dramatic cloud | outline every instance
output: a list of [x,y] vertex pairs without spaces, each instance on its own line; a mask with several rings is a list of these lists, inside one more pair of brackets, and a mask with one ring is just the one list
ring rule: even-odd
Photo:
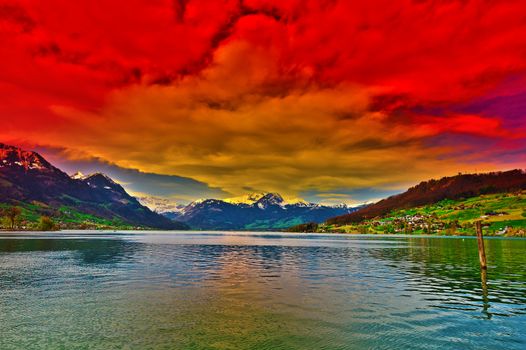
[[62,170],[71,175],[80,171],[84,175],[100,172],[108,175],[123,186],[134,195],[141,196],[153,196],[169,198],[170,200],[179,204],[186,204],[198,198],[225,198],[230,195],[218,188],[212,188],[201,182],[188,178],[177,176],[165,175],[143,172],[133,169],[122,168],[102,160],[90,157],[83,158],[78,154],[72,157],[68,152],[63,150],[37,147],[36,150],[48,160],[54,164],[58,164]]
[[[526,66],[526,9],[520,1],[497,2],[481,1],[403,1],[241,1],[159,1],[96,2],[82,3],[54,1],[43,3],[25,1],[0,5],[0,39],[4,53],[0,59],[0,92],[5,100],[0,106],[2,122],[0,136],[4,141],[67,149],[68,158],[95,157],[119,166],[149,173],[184,176],[237,196],[249,189],[279,191],[290,196],[305,194],[313,198],[348,201],[366,197],[363,192],[388,193],[423,179],[463,171],[483,171],[524,165],[525,118],[522,107]],[[508,100],[516,107],[504,108]]]

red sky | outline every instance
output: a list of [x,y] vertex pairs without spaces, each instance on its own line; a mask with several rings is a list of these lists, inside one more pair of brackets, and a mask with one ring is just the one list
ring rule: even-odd
[[108,162],[119,168],[137,169],[143,172],[191,178],[223,192],[225,196],[252,191],[278,191],[290,197],[298,196],[327,202],[360,200],[355,194],[398,190],[423,179],[467,171],[481,171],[524,167],[526,146],[526,83],[526,8],[523,1],[337,1],[194,0],[108,1],[0,1],[0,141],[46,150],[62,164],[91,163],[93,167]]

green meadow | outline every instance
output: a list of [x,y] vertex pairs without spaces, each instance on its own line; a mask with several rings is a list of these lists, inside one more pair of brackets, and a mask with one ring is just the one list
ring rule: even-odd
[[[21,230],[38,230],[40,221],[42,217],[49,217],[54,222],[55,228],[60,229],[131,229],[134,228],[124,223],[117,218],[110,220],[79,211],[73,207],[64,205],[57,208],[35,201],[29,203],[19,202],[14,206],[20,209],[20,214],[16,217],[14,229]],[[6,216],[2,215],[0,222],[0,228],[5,229],[11,229],[11,224]],[[0,213],[9,208],[13,207],[13,205],[4,203],[0,203]]]

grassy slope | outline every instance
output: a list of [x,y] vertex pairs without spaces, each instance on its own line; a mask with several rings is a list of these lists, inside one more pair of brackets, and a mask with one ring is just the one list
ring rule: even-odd
[[[322,225],[318,230],[330,232],[369,233],[398,233],[421,234],[425,233],[440,234],[451,234],[474,235],[474,222],[482,219],[485,235],[496,235],[500,234],[511,235],[524,235],[526,228],[526,192],[524,192],[484,195],[461,200],[444,200],[434,204],[410,209],[397,210],[384,217],[366,221],[360,224],[354,224],[341,226],[329,225]],[[507,227],[506,233],[502,230]]]
[[[115,228],[126,229],[133,228],[117,219],[113,220],[106,219],[80,212],[72,207],[62,206],[59,208],[54,208],[42,203],[34,202],[32,203],[19,203],[17,206],[22,209],[21,217],[21,221],[20,225],[22,229],[36,229],[41,215],[50,216],[59,227],[65,229],[111,229]],[[0,203],[0,209],[11,206],[10,204]]]
[[300,224],[303,222],[301,218],[288,218],[290,219],[270,220],[256,220],[255,222],[245,225],[244,229],[249,230],[255,230],[262,229],[260,230],[279,229],[284,229],[296,225]]

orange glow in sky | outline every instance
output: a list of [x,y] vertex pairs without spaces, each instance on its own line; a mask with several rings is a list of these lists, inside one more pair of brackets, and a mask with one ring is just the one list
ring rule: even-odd
[[[400,190],[421,180],[466,171],[481,171],[524,167],[526,146],[526,8],[523,1],[466,1],[222,0],[32,1],[0,1],[0,141],[50,151],[62,162],[106,163],[119,168],[189,178],[215,189],[223,196],[235,196],[254,191],[277,191],[287,196],[327,202],[358,201],[353,195]],[[204,196],[198,189],[186,195],[187,200]]]

